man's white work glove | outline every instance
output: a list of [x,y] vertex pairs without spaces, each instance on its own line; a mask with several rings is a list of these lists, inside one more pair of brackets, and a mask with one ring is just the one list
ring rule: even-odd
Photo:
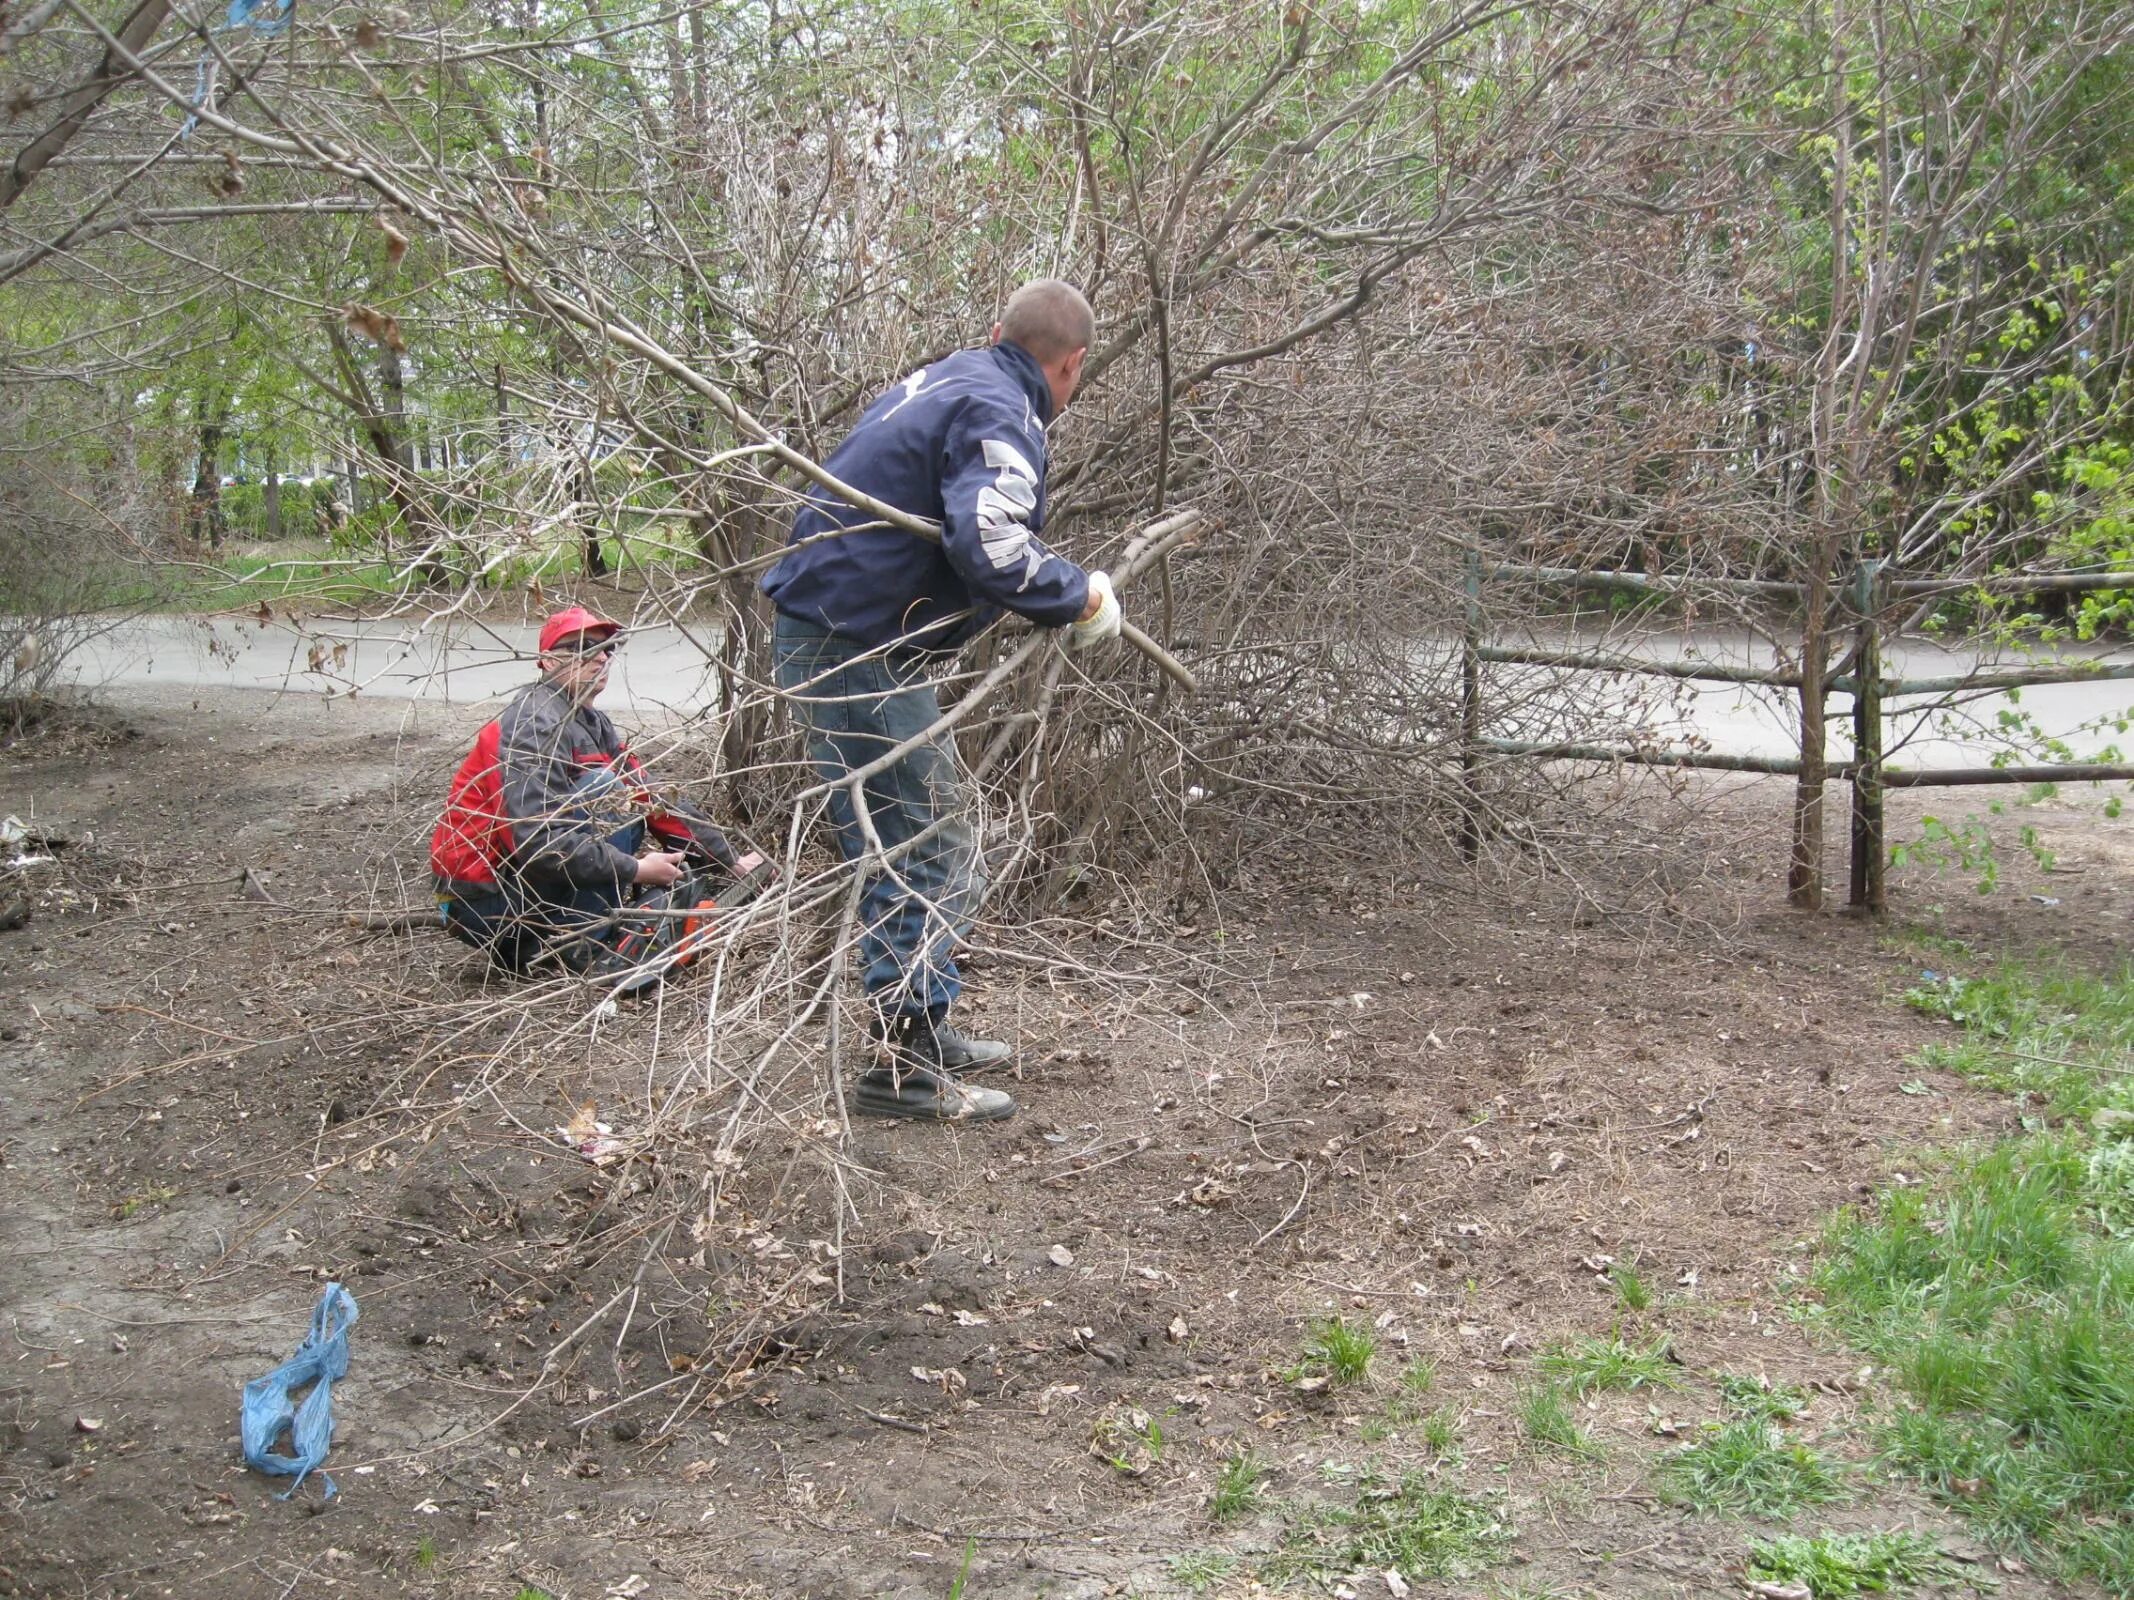
[[1096,612],[1071,625],[1071,640],[1076,649],[1084,649],[1120,636],[1123,618],[1122,611],[1108,575],[1102,571],[1091,571],[1088,575],[1090,595],[1098,600]]

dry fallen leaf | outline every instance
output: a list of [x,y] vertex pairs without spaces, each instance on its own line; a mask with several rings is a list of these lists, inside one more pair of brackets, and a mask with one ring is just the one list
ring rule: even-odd
[[1049,1416],[1055,1403],[1071,1398],[1080,1393],[1081,1386],[1077,1384],[1053,1384],[1046,1387],[1037,1398],[1036,1407],[1040,1416]]
[[407,347],[396,318],[373,307],[353,302],[343,307],[342,315],[348,326],[364,335],[372,341],[396,352],[405,352]]

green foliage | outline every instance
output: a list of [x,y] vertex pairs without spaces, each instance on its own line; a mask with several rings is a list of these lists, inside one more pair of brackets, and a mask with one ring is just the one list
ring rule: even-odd
[[2102,976],[2064,966],[2010,963],[1975,977],[1943,975],[1906,991],[1905,1002],[1917,1011],[1948,1020],[1962,1030],[1958,1043],[1933,1046],[1924,1057],[1927,1064],[1954,1070],[1997,1089],[2039,1096],[2061,1118],[2087,1118],[2099,1110],[2134,1105],[2118,1067],[2134,1050],[2134,966]]
[[1519,1396],[1518,1411],[1522,1432],[1537,1447],[1576,1457],[1590,1457],[1598,1454],[1597,1446],[1577,1423],[1568,1394],[1555,1383],[1546,1382],[1527,1386]]
[[[1963,818],[1952,824],[1930,814],[1921,818],[1919,839],[1893,842],[1890,847],[1891,863],[1897,866],[1918,865],[1934,871],[1955,871],[1971,876],[1977,894],[1990,895],[1998,887],[2001,867],[2000,849],[1992,828],[1980,817]],[[2050,869],[2053,859],[2034,828],[2025,826],[2018,831],[2018,843],[2041,866]],[[2059,759],[2070,759],[2073,753],[2062,747]],[[2003,714],[2021,719],[2021,713],[2008,712]]]
[[1616,1334],[1605,1339],[1585,1338],[1543,1353],[1536,1362],[1541,1370],[1582,1397],[1606,1390],[1631,1390],[1646,1386],[1671,1387],[1676,1383],[1669,1343],[1664,1337],[1643,1348],[1629,1344]]
[[1448,1407],[1441,1407],[1423,1420],[1422,1429],[1423,1442],[1433,1455],[1441,1459],[1450,1457],[1458,1450],[1459,1414]]
[[1226,1553],[1211,1551],[1182,1552],[1169,1558],[1166,1569],[1173,1581],[1195,1594],[1204,1593],[1231,1575],[1238,1565],[1238,1558]]
[[1159,1418],[1137,1407],[1125,1406],[1107,1410],[1093,1424],[1092,1451],[1119,1472],[1129,1476],[1140,1476],[1162,1460],[1166,1441]]
[[1780,1423],[1795,1421],[1807,1413],[1809,1401],[1805,1392],[1791,1385],[1775,1383],[1760,1375],[1719,1374],[1717,1384],[1723,1401],[1734,1415]]
[[417,1545],[414,1555],[414,1561],[419,1570],[427,1570],[434,1566],[438,1559],[438,1551],[434,1540],[426,1535]]
[[1209,1512],[1211,1519],[1219,1523],[1239,1519],[1256,1511],[1260,1504],[1265,1468],[1249,1449],[1225,1458],[1219,1470],[1215,1487],[1210,1497]]
[[977,1546],[976,1537],[969,1537],[966,1541],[958,1571],[949,1591],[948,1600],[964,1600],[970,1572]]
[[1850,1535],[1828,1534],[1811,1537],[1783,1535],[1752,1544],[1747,1563],[1747,1576],[1764,1582],[1806,1588],[1813,1600],[1837,1600],[1841,1597],[1877,1593],[1955,1578],[1960,1570],[1941,1553],[1935,1539],[1905,1530]]
[[1780,1428],[1761,1416],[1749,1416],[1707,1427],[1698,1441],[1662,1461],[1655,1479],[1665,1498],[1693,1509],[1780,1518],[1806,1507],[1841,1499],[1845,1493],[1842,1470],[1806,1443],[1788,1437]]
[[1839,1330],[1890,1367],[1913,1403],[1886,1428],[1887,1458],[1948,1498],[1990,1537],[2119,1594],[2134,1594],[2134,1430],[2134,1081],[2124,1069],[2134,1047],[2134,969],[2097,977],[2057,967],[2005,964],[1978,978],[1942,983],[1907,998],[1962,1028],[1962,1043],[1935,1050],[1936,1061],[1996,1086],[2041,1097],[2057,1121],[2032,1120],[2020,1137],[1954,1159],[1935,1185],[1897,1188],[1831,1225],[1816,1280]]
[[1361,1383],[1367,1376],[1377,1343],[1374,1331],[1365,1323],[1355,1323],[1338,1316],[1313,1322],[1308,1332],[1300,1362],[1285,1374],[1291,1382],[1319,1377],[1335,1388]]
[[1358,1570],[1395,1571],[1410,1580],[1465,1578],[1499,1561],[1508,1555],[1514,1532],[1500,1505],[1439,1486],[1426,1472],[1410,1472],[1393,1485],[1366,1485],[1352,1506],[1317,1506],[1304,1511],[1285,1531],[1278,1549],[1260,1565],[1261,1576],[1276,1586],[1307,1575],[1326,1579]]
[[1620,1305],[1628,1311],[1641,1312],[1648,1309],[1651,1303],[1650,1290],[1637,1270],[1635,1260],[1611,1262],[1608,1274]]

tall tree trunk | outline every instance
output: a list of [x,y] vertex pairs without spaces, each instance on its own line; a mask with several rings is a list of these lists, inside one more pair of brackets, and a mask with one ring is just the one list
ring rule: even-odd
[[187,537],[216,551],[223,547],[227,534],[227,521],[220,491],[219,457],[226,428],[226,411],[215,407],[200,423],[198,434],[198,455],[187,520]]
[[[380,396],[374,399],[339,323],[328,322],[325,331],[348,392],[339,396],[356,411],[358,428],[383,466],[385,492],[404,526],[420,541],[424,554],[416,570],[426,584],[443,587],[451,576],[441,552],[450,535],[422,494],[410,471],[411,455],[405,432],[406,412],[402,353],[385,344],[380,346],[379,376]],[[386,551],[390,560],[393,554],[389,538]]]
[[595,502],[596,488],[591,471],[582,461],[573,481],[574,518],[580,531],[583,547],[583,565],[588,577],[603,578],[610,574],[602,546]]
[[[0,173],[0,212],[12,206],[48,163],[65,149],[99,106],[116,89],[135,75],[118,52],[107,46],[97,69],[66,95],[60,103],[58,119],[47,130],[18,153],[14,161]],[[142,0],[114,34],[126,53],[138,58],[171,12],[170,0]]]
[[1851,118],[1844,0],[1833,0],[1831,23],[1831,82],[1834,146],[1829,219],[1832,247],[1832,288],[1828,327],[1818,353],[1811,432],[1811,457],[1815,470],[1813,532],[1807,558],[1799,692],[1800,767],[1794,801],[1792,847],[1788,875],[1788,901],[1801,909],[1819,909],[1823,903],[1824,791],[1827,775],[1827,705],[1828,632],[1832,568],[1840,545],[1849,471],[1849,419],[1840,415],[1843,365],[1854,302],[1849,236]]
[[284,535],[281,489],[282,485],[278,456],[271,448],[268,453],[262,498],[266,538],[279,541]]

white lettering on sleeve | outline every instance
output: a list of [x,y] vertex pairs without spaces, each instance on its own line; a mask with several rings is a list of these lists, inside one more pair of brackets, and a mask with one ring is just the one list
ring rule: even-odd
[[989,438],[982,441],[984,462],[997,473],[995,479],[980,490],[976,500],[976,522],[981,545],[991,565],[999,571],[1023,568],[1018,593],[1029,588],[1050,552],[1026,525],[1037,503],[1037,474],[1025,455],[1005,441]]

